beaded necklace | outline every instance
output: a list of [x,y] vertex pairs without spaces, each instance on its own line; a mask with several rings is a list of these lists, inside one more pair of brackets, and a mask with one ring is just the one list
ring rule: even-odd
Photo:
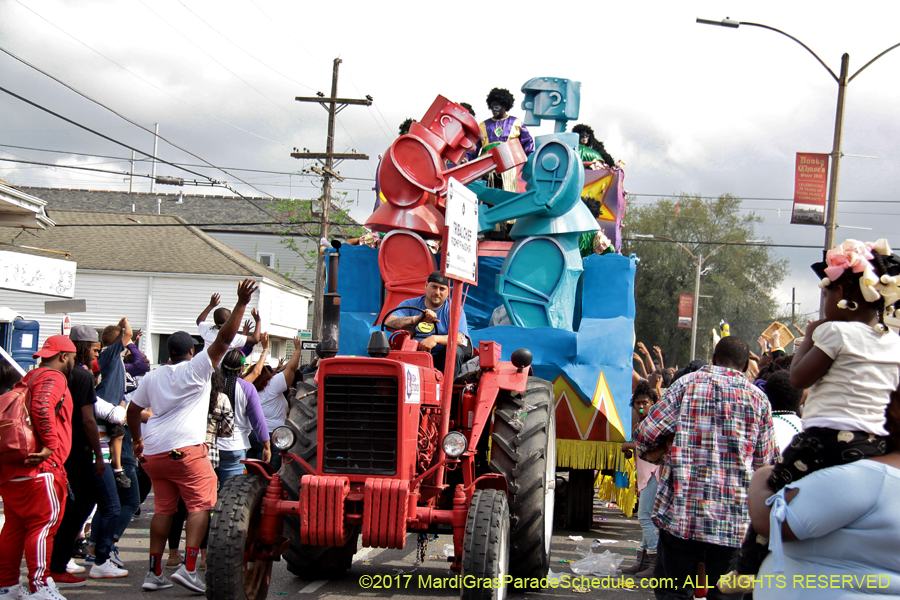
[[780,410],[778,411],[773,411],[773,417],[778,418],[788,424],[796,433],[800,433],[800,431],[797,427],[791,420],[787,419],[784,415],[796,415],[795,411],[787,410]]

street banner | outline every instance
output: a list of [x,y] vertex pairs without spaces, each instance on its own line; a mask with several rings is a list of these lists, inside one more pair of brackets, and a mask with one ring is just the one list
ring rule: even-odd
[[678,323],[678,327],[688,328],[692,328],[693,307],[694,297],[693,295],[681,294],[679,300]]
[[826,204],[829,161],[830,154],[796,153],[795,188],[791,224],[824,225]]

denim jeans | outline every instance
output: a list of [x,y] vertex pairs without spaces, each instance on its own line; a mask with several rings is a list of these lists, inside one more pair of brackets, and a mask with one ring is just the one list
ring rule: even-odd
[[113,543],[121,511],[121,507],[116,484],[111,465],[107,464],[102,476],[94,478],[95,487],[97,492],[97,508],[91,528],[91,541],[95,547],[95,551],[97,564],[101,564],[107,560]]
[[120,504],[120,515],[114,533],[114,540],[119,540],[122,536],[130,523],[135,513],[140,506],[140,500],[139,487],[136,467],[123,461],[123,469],[126,475],[131,479],[132,483],[131,487],[127,488],[117,487]]
[[246,457],[246,450],[236,450],[232,451],[219,449],[219,467],[216,469],[219,481],[220,488],[228,478],[244,473],[244,466],[239,462]]
[[658,538],[658,534],[651,518],[655,502],[655,498],[658,487],[658,482],[655,477],[651,476],[646,487],[641,492],[638,510],[638,518],[643,534],[640,547],[654,553],[657,548]]

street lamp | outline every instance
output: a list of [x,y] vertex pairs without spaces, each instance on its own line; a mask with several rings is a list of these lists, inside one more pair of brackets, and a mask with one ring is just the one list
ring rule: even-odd
[[730,245],[753,243],[764,243],[764,240],[742,240],[722,243],[710,252],[705,257],[700,254],[695,255],[691,250],[681,243],[673,239],[667,237],[649,234],[632,234],[634,238],[657,239],[664,240],[678,245],[690,255],[696,266],[696,272],[692,320],[691,333],[691,360],[693,361],[696,356],[696,339],[697,335],[700,283],[701,275],[705,273],[703,269],[703,264],[719,250],[725,246]]
[[[832,160],[826,214],[826,232],[824,246],[826,251],[835,246],[834,237],[836,226],[836,214],[843,128],[843,122],[846,88],[853,79],[869,66],[885,54],[898,47],[900,43],[894,45],[881,52],[848,78],[849,66],[849,54],[843,53],[841,61],[840,76],[836,75],[820,57],[801,41],[781,30],[762,24],[749,22],[735,21],[727,17],[723,20],[717,21],[697,18],[696,23],[714,25],[731,28],[737,28],[741,25],[757,27],[776,32],[789,38],[800,45],[816,58],[838,84],[838,94],[833,143],[833,148],[831,154]],[[823,313],[824,306],[820,301],[820,317]]]

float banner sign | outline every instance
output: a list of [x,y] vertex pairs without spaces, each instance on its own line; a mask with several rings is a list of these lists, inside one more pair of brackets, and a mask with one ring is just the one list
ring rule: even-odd
[[791,224],[824,225],[827,194],[827,186],[830,154],[796,153],[795,188]]
[[694,297],[693,295],[681,294],[679,300],[678,323],[677,327],[692,328],[693,307]]
[[477,286],[478,204],[477,196],[452,177],[449,181],[446,203],[445,222],[447,226],[444,247],[444,274],[449,278],[472,284]]

